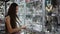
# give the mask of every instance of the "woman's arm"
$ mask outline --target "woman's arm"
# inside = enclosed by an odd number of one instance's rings
[[[6,22],[7,28],[10,34],[11,33],[17,32],[21,30],[21,28],[17,28],[13,29],[11,26],[10,21],[10,17],[8,15],[5,20]]]

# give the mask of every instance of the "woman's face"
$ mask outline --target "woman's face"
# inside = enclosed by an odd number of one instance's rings
[[[18,6],[16,6],[16,14],[18,11]]]

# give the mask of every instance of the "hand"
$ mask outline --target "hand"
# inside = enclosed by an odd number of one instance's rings
[[[26,26],[23,26],[20,28],[25,29],[26,29]]]

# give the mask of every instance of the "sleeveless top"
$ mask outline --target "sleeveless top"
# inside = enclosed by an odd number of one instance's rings
[[[21,27],[19,22],[18,18],[15,19],[17,20],[16,23],[18,28]],[[7,29],[7,26],[6,28],[5,26],[6,30],[5,28],[6,33],[4,34],[10,34]],[[15,32],[11,34],[20,34],[20,30],[19,32]],[[5,25],[6,26],[6,22]]]

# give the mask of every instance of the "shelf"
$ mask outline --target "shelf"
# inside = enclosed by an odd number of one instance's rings
[[[32,26],[31,24],[30,28],[28,25],[27,30],[28,31],[37,32],[41,32],[42,30],[42,25],[33,24]]]
[[[31,0],[26,3],[29,3],[35,2],[38,1],[42,1],[40,0]]]
[[[5,24],[0,24],[0,31],[1,33],[5,33]]]

